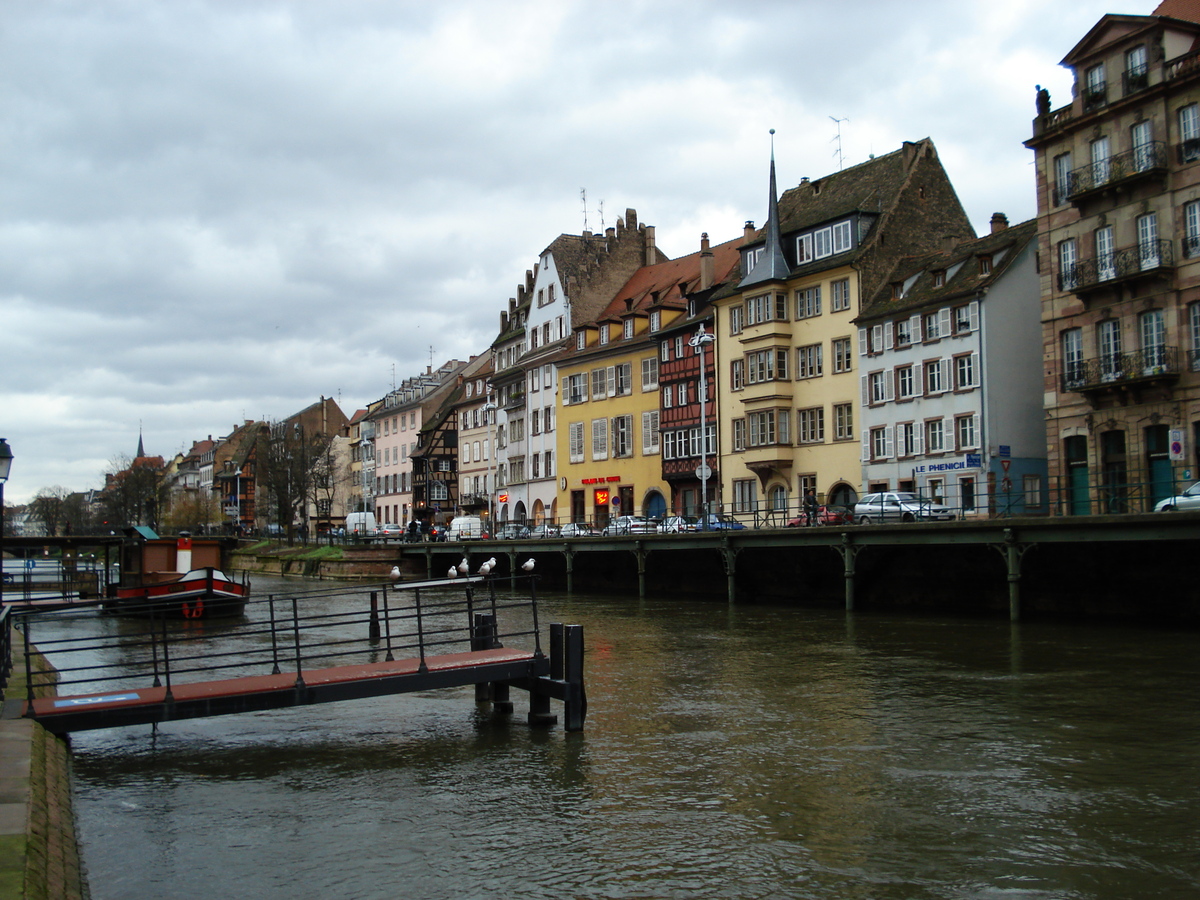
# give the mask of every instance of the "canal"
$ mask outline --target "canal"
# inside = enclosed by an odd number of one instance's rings
[[[76,815],[93,898],[473,898],[494,897],[647,898],[1115,898],[1200,895],[1200,662],[1196,634],[1119,627],[902,616],[590,596],[542,596],[542,620],[585,625],[589,711],[583,735],[525,726],[526,695],[515,691],[516,714],[506,722],[476,709],[471,688],[265,713],[75,735]],[[255,593],[294,590],[296,582],[258,578]]]

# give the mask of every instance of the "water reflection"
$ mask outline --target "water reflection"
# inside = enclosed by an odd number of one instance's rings
[[[522,693],[511,722],[477,710],[468,689],[177,723],[163,727],[93,732],[76,736],[77,807],[93,897],[394,897],[485,897],[1112,898],[1195,895],[1199,887],[1200,793],[1194,775],[1200,752],[1195,635],[1112,629],[902,617],[549,595],[542,620],[578,622],[586,627],[589,718],[584,735],[526,728]]]

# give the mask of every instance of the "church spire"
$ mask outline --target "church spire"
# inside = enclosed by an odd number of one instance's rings
[[[769,188],[769,203],[765,242],[758,259],[748,274],[743,277],[738,287],[744,287],[763,282],[778,280],[787,280],[790,270],[783,253],[780,234],[773,138],[775,130],[771,129],[771,146]]]
[[[137,450],[135,458],[139,459],[144,458],[146,454],[145,454],[141,430],[139,427],[139,437]]]

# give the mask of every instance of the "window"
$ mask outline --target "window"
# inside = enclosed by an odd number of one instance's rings
[[[662,397],[661,404],[663,409],[669,409],[673,407],[674,393],[673,385],[662,388]]]
[[[742,333],[744,324],[744,310],[740,304],[729,308],[729,330],[731,335],[736,335]]]
[[[1077,246],[1074,237],[1063,241],[1058,244],[1060,289],[1066,291],[1072,291],[1077,285],[1076,265],[1077,261]]]
[[[1150,212],[1137,218],[1138,251],[1140,267],[1143,271],[1156,268],[1161,265],[1160,246],[1158,238],[1157,217],[1156,213]]]
[[[955,426],[957,449],[960,451],[977,448],[978,444],[976,422],[976,418],[974,414],[958,416],[955,421]]]
[[[852,363],[851,340],[848,336],[844,338],[835,338],[832,342],[832,349],[834,361],[834,372],[837,373],[852,371]]]
[[[1184,205],[1184,224],[1185,228],[1183,249],[1185,257],[1190,257],[1200,256],[1200,201],[1193,201]]]
[[[1026,508],[1038,508],[1042,506],[1041,493],[1041,475],[1024,475],[1022,478],[1022,485]]]
[[[874,460],[889,459],[892,455],[892,438],[891,429],[886,427],[878,427],[870,430],[869,434],[870,444],[870,454],[869,459]]]
[[[813,238],[811,234],[805,234],[797,238],[796,251],[797,265],[810,261],[814,258],[813,249]]]
[[[634,321],[632,318],[628,318],[623,321],[622,328],[622,337],[625,341],[631,339],[634,335]]]
[[[671,346],[669,341],[665,340],[661,342],[660,349],[660,358],[661,362],[669,362],[671,359]]]
[[[648,357],[641,360],[641,388],[643,392],[657,390],[659,379],[659,360],[655,357]]]
[[[1082,328],[1072,328],[1062,332],[1061,339],[1064,370],[1065,386],[1068,390],[1080,387],[1085,383],[1085,372],[1083,359],[1082,336]]]
[[[1156,162],[1152,137],[1152,124],[1148,119],[1135,124],[1130,129],[1134,168],[1138,172],[1146,172],[1155,166]]]
[[[764,350],[754,351],[746,355],[746,384],[753,384],[777,380],[786,380],[788,376],[788,351],[775,348],[769,348]]]
[[[730,367],[730,376],[731,390],[741,390],[744,385],[745,362],[741,359],[731,360]]]
[[[924,363],[925,394],[934,394],[943,393],[946,389],[944,377],[943,360],[935,360]]]
[[[544,469],[543,469],[545,477],[553,477],[555,473],[553,463],[553,451],[545,451],[544,456]]]
[[[1200,160],[1200,105],[1193,103],[1178,109],[1179,154],[1181,163],[1188,163]]]
[[[796,375],[797,379],[806,379],[823,375],[822,344],[815,344],[797,348],[797,358]]]
[[[541,416],[538,411],[534,411],[530,417],[530,434],[534,436],[541,434]]]
[[[916,423],[909,422],[898,425],[897,438],[898,444],[897,455],[903,457],[910,457],[920,454],[920,430]]]
[[[685,381],[677,384],[677,405],[682,407],[687,405],[688,401],[688,385]]]
[[[642,455],[652,455],[660,452],[660,418],[658,410],[642,411]]]
[[[835,425],[834,439],[838,441],[853,440],[853,404],[837,404],[833,406]]]
[[[650,312],[649,321],[649,331],[653,333],[659,331],[661,327],[661,310],[655,310]]]
[[[591,398],[593,401],[607,398],[607,374],[604,368],[594,369],[590,372],[591,385]]]
[[[604,460],[608,458],[608,420],[603,418],[592,420],[592,461]]]
[[[942,419],[936,419],[925,422],[925,443],[926,453],[939,453],[944,452],[944,427]]]
[[[1127,51],[1125,55],[1124,92],[1128,94],[1144,89],[1148,84],[1148,78],[1147,55],[1145,45],[1139,45]]]
[[[540,465],[541,459],[540,455],[535,453],[529,458],[530,464],[530,477],[533,479],[537,479],[541,477]]]
[[[598,343],[601,345],[606,345],[609,343],[610,335],[610,328],[609,324],[605,323],[599,326],[598,333]]]
[[[978,260],[978,271],[981,276],[984,275],[990,274],[992,269],[992,257],[989,255],[981,255]]]
[[[1093,187],[1098,187],[1108,182],[1111,170],[1110,153],[1110,146],[1108,137],[1104,136],[1096,139],[1090,143],[1091,168]]]
[[[576,333],[576,350],[584,350],[586,346],[586,333],[582,330]]]
[[[731,421],[732,429],[732,448],[736,451],[740,451],[746,449],[746,421],[743,417]]]
[[[1113,381],[1122,377],[1121,352],[1122,344],[1121,339],[1120,322],[1116,319],[1101,321],[1097,327],[1098,344],[1100,348],[1100,357],[1101,381]]]
[[[924,340],[931,341],[937,340],[947,335],[948,329],[948,320],[946,329],[942,329],[942,321],[941,310],[925,314],[923,318],[924,332]]]
[[[819,316],[821,312],[821,306],[820,285],[796,290],[796,318],[800,319]]]
[[[779,443],[786,443],[785,436],[779,429],[784,428],[787,420],[786,414],[781,420],[774,409],[751,413],[747,416],[749,447],[767,446]]]
[[[573,405],[585,402],[587,398],[586,393],[585,374],[581,373],[564,377],[562,391],[564,405]]]
[[[850,284],[849,279],[841,279],[832,282],[830,286],[831,292],[831,311],[836,312],[850,310]]]
[[[1087,69],[1085,73],[1084,102],[1085,111],[1104,104],[1106,100],[1106,80],[1105,67],[1102,62]]]
[[[911,344],[911,319],[898,320],[894,324],[894,334],[895,344],[902,347]]]
[[[612,418],[612,454],[614,458],[629,457],[633,455],[632,431],[632,416],[624,415]]]
[[[786,299],[783,294],[768,294],[748,299],[745,304],[745,325],[753,325],[774,320],[787,320]]]
[[[624,396],[632,393],[632,363],[624,363],[615,366],[615,392],[617,396]]]
[[[979,386],[975,354],[965,354],[955,357],[955,390],[968,390]]]
[[[800,443],[805,444],[820,443],[824,442],[824,423],[823,407],[798,410],[798,438]]]
[[[1166,355],[1164,321],[1164,315],[1162,310],[1150,310],[1139,315],[1139,328],[1143,358],[1142,363],[1144,372],[1151,373],[1162,368],[1166,365]]]
[[[1113,236],[1113,227],[1109,225],[1096,229],[1094,233],[1095,253],[1097,268],[1097,277],[1101,280],[1110,280],[1116,276]]]
[[[1200,370],[1200,303],[1193,303],[1188,306],[1188,324],[1190,339],[1190,355],[1191,369],[1195,371]]]
[[[1072,192],[1072,172],[1073,160],[1071,152],[1067,152],[1054,158],[1055,185],[1054,190],[1054,205],[1062,205],[1066,203]]]
[[[868,381],[869,388],[868,401],[869,405],[877,405],[892,399],[890,379],[887,372],[874,372],[869,374]]]
[[[915,394],[915,388],[913,366],[903,366],[896,369],[896,377],[897,397],[901,400],[911,399]]]
[[[978,329],[978,301],[973,301],[969,304],[957,307],[953,311],[954,326],[953,326],[954,334],[964,334],[973,332]]]
[[[756,479],[744,479],[733,481],[733,505],[735,513],[743,513],[755,511],[756,506]]]

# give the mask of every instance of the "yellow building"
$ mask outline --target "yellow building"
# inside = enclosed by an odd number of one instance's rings
[[[855,426],[862,400],[856,361],[862,351],[856,323],[861,299],[886,284],[897,260],[975,235],[929,139],[812,182],[808,178],[776,200],[774,159],[771,163],[768,221],[761,234],[749,236],[741,251],[741,276],[714,295],[717,340],[722,508],[749,524],[780,524],[796,514],[805,491],[812,489],[822,503],[853,503],[861,483],[860,443]]]

